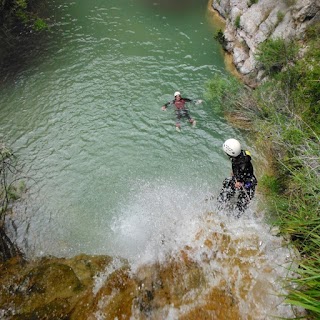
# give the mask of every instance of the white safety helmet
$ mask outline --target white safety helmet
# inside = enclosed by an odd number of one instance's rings
[[[174,94],[174,97],[178,96],[177,95],[181,96],[181,93],[178,91],[177,90]]]
[[[234,139],[231,138],[231,139],[226,140],[223,145],[223,149],[225,153],[229,155],[229,156],[236,157],[241,153],[241,146],[238,140]]]

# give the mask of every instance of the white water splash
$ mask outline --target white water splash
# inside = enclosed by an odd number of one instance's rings
[[[201,216],[206,206],[204,195],[204,190],[175,185],[174,183],[160,183],[158,181],[154,184],[141,182],[133,189],[137,190],[120,210],[119,214],[115,215],[111,228],[114,233],[114,253],[130,260],[132,265],[149,263],[157,261],[163,261],[167,254],[182,247],[191,241],[193,236],[201,226]]]
[[[104,271],[105,272],[100,273],[96,276],[94,278],[95,281],[94,282],[93,293],[95,296],[104,284],[107,278],[115,271],[119,269],[124,266],[124,261],[118,258],[114,258],[110,264],[108,265]]]
[[[114,244],[115,253],[130,260],[132,273],[143,265],[156,262],[164,263],[168,256],[176,256],[187,246],[191,248],[189,253],[191,259],[198,262],[206,276],[206,288],[202,288],[201,296],[205,297],[210,288],[221,285],[221,281],[225,282],[227,287],[233,288],[233,294],[239,305],[239,310],[245,320],[247,316],[251,316],[254,308],[254,319],[269,319],[274,316],[287,318],[295,316],[290,306],[283,304],[283,298],[279,295],[285,293],[281,282],[288,274],[288,267],[292,260],[291,251],[286,247],[282,238],[274,236],[270,233],[270,227],[263,221],[263,217],[256,216],[253,203],[240,219],[235,218],[232,213],[218,212],[215,200],[206,202],[204,194],[208,194],[207,186],[195,188],[180,186],[172,182],[145,183],[140,181],[130,199],[121,207],[112,224],[112,229],[115,234]],[[194,305],[186,305],[178,309],[167,305],[161,314],[165,319],[176,319],[177,314],[182,315],[203,302],[198,292]],[[211,239],[212,246],[204,245],[207,239]]]

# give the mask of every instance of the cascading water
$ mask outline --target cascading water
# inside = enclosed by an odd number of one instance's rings
[[[205,190],[200,188],[190,188],[177,185],[173,182],[157,181],[153,184],[141,182],[130,199],[130,205],[122,207],[115,217],[111,227],[116,235],[113,242],[116,254],[120,252],[130,263],[131,277],[140,283],[138,295],[142,301],[132,305],[134,319],[272,319],[272,317],[295,317],[291,307],[282,303],[283,299],[280,295],[284,293],[281,280],[287,276],[289,267],[292,261],[292,254],[282,238],[270,235],[270,226],[264,223],[262,217],[257,216],[255,204],[238,220],[232,212],[218,211],[215,200],[204,201]],[[123,264],[118,261],[112,268],[108,267],[105,273],[100,274],[96,279],[96,292],[103,286],[110,275],[117,270],[121,270]],[[110,305],[102,299],[101,308],[96,319],[103,319]],[[172,291],[164,304],[161,297],[167,285]]]
[[[161,106],[171,99],[174,91],[179,90],[188,98],[203,98],[207,81],[216,73],[224,74],[224,62],[218,45],[213,38],[214,28],[208,19],[206,0],[196,2],[163,1],[153,2],[111,0],[103,4],[96,0],[88,2],[76,1],[68,3],[58,0],[51,3],[48,9],[52,14],[47,41],[36,50],[25,45],[22,65],[5,68],[0,75],[5,81],[1,87],[1,118],[0,123],[5,140],[9,142],[24,165],[23,171],[35,182],[30,187],[26,199],[20,203],[13,218],[19,244],[30,258],[49,255],[68,257],[81,253],[118,256],[129,260],[131,276],[138,280],[140,293],[146,293],[147,301],[140,297],[132,307],[132,317],[139,319],[268,319],[274,316],[292,317],[292,311],[277,294],[281,293],[280,279],[285,276],[291,252],[283,247],[281,238],[270,236],[268,227],[253,207],[238,220],[226,213],[218,211],[214,200],[206,201],[209,195],[216,195],[224,178],[229,174],[230,166],[221,149],[222,142],[227,138],[236,136],[246,144],[240,133],[227,124],[212,101],[190,106],[190,112],[197,121],[197,127],[193,128],[183,121],[181,134],[174,130],[175,117],[172,111],[161,112]],[[99,291],[112,273],[122,268],[124,262],[119,258],[95,279],[94,295],[99,295]],[[103,295],[94,314],[98,320],[107,318],[104,311],[119,292],[113,290],[109,296]],[[165,278],[170,280],[166,300],[162,294],[167,284]],[[258,154],[253,152],[254,164],[258,165]]]

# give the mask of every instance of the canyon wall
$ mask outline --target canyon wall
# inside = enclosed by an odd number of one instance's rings
[[[240,73],[245,76],[248,82],[252,84],[260,82],[264,78],[263,70],[259,70],[255,57],[259,44],[270,38],[299,39],[303,40],[306,29],[308,26],[320,21],[320,0],[213,0],[212,7],[226,20],[226,28],[224,31],[224,49],[228,51],[233,57],[233,62]]]

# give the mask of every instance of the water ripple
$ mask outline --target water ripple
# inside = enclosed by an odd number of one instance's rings
[[[216,72],[223,69],[223,58],[217,54],[216,45],[212,40],[212,32],[205,19],[205,15],[195,11],[194,18],[197,22],[196,30],[191,21],[177,20],[170,16],[147,10],[130,2],[129,11],[126,5],[113,0],[103,6],[96,1],[66,4],[59,8],[51,8],[56,15],[51,27],[48,48],[44,54],[16,77],[14,86],[9,86],[2,92],[0,100],[3,112],[0,123],[22,162],[26,163],[25,169],[37,183],[30,193],[28,214],[33,220],[29,234],[39,235],[29,239],[30,245],[38,254],[45,246],[50,254],[66,254],[54,245],[56,237],[69,244],[69,252],[84,251],[106,253],[106,245],[97,246],[106,230],[110,230],[110,222],[118,206],[125,203],[132,187],[140,178],[149,181],[169,179],[192,189],[194,183],[217,186],[229,169],[227,161],[221,154],[221,144],[225,136],[235,133],[215,111],[209,101],[198,106],[190,105],[190,113],[199,122],[195,129],[183,118],[181,134],[175,131],[175,114],[171,108],[166,112],[161,111],[161,106],[171,99],[174,91],[181,90],[183,95],[193,99],[202,98],[206,81]],[[76,234],[71,231],[64,232],[60,229],[85,229],[87,234]],[[26,224],[21,214],[21,231]],[[204,22],[198,27],[199,20]],[[88,244],[79,247],[79,243]]]

